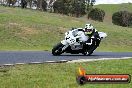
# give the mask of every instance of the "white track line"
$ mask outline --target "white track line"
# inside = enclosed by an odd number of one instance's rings
[[[14,64],[3,64],[3,66],[14,66]]]
[[[69,61],[66,63],[71,63],[80,62],[84,62],[93,61],[106,60],[121,59],[127,59],[132,58],[132,57],[123,57],[121,58],[105,58],[93,59],[82,59]]]

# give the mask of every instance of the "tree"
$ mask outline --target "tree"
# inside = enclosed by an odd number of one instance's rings
[[[96,0],[86,0],[86,4],[85,2],[87,8],[86,9],[87,13],[88,13],[92,10],[94,3],[95,5]]]
[[[63,14],[68,15],[72,15],[73,17],[73,15],[77,17],[79,17],[85,14],[85,8],[86,10],[85,5],[85,0],[58,0],[54,2],[53,6],[54,12]]]
[[[53,7],[55,13],[63,13],[64,9],[64,3],[60,0],[58,0],[54,2]]]
[[[47,2],[44,0],[37,0],[37,9],[44,11],[48,10],[47,9]]]
[[[21,0],[21,6],[22,8],[26,8],[27,6],[27,1],[25,0]]]
[[[84,0],[73,3],[73,7],[74,13],[76,17],[79,17],[85,14],[85,3],[82,1]]]
[[[29,5],[30,9],[32,6],[32,4],[33,0],[26,0],[28,5]]]
[[[17,1],[18,0],[6,0],[7,4],[9,7],[14,5]]]
[[[46,11],[47,9],[47,2],[45,0],[43,1],[42,2],[42,7],[43,11]]]
[[[95,0],[91,0],[91,1],[90,5],[93,6],[94,5],[96,1]]]

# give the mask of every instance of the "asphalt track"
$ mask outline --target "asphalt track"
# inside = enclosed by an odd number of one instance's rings
[[[0,65],[7,64],[25,63],[39,62],[54,61],[66,60],[69,61],[73,60],[86,59],[94,59],[109,58],[119,58],[128,57],[132,57],[132,52],[95,52],[90,56],[85,56],[81,54],[65,54],[65,53],[60,56],[54,56],[50,53],[52,52],[44,51],[0,51]]]

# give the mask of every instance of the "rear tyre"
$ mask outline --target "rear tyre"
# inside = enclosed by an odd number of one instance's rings
[[[54,56],[61,55],[63,53],[62,48],[65,46],[61,43],[58,43],[57,45],[53,47],[52,52],[52,53]]]

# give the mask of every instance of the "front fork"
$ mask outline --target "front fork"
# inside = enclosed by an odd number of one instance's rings
[[[65,46],[62,48],[62,52],[63,50],[64,52],[69,45],[65,40],[62,40],[61,43]]]
[[[64,45],[64,48],[63,46],[62,51],[65,51],[66,49],[69,45]]]

